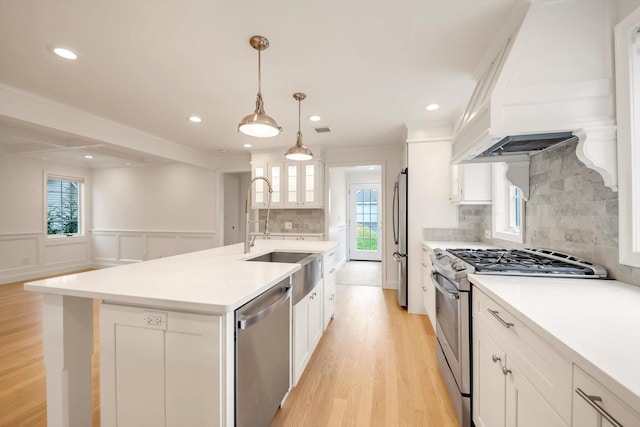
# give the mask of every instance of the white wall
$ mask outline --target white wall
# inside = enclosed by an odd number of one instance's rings
[[[214,247],[217,243],[216,189],[218,185],[218,174],[213,171],[183,164],[172,163],[161,165],[152,165],[144,167],[103,169],[95,170],[93,176],[94,219],[92,237],[94,261],[97,265],[114,265],[145,260]]]
[[[451,184],[451,140],[446,140],[428,142],[412,143],[407,144],[408,166],[408,302],[408,312],[426,314],[423,304],[421,258],[422,228],[458,228],[457,208],[449,200]]]
[[[329,220],[328,223],[329,228],[345,225],[347,220],[346,215],[346,173],[344,168],[340,167],[327,168],[328,172],[325,174],[330,177],[329,182],[330,187],[327,200],[330,202],[326,205]]]
[[[324,155],[326,167],[348,166],[360,164],[382,164],[382,182],[384,222],[383,226],[385,238],[384,239],[382,259],[383,265],[383,288],[397,288],[396,269],[396,263],[392,257],[395,247],[392,236],[392,217],[391,212],[394,184],[402,166],[403,144],[385,146],[369,147],[362,147],[340,150],[327,150]]]
[[[84,225],[85,231],[91,228],[91,174],[89,169],[64,165],[12,155],[0,155],[0,249],[0,283],[5,283],[85,268],[90,266],[90,246],[88,237],[65,237],[47,238],[45,222],[45,172],[68,176],[84,178]]]

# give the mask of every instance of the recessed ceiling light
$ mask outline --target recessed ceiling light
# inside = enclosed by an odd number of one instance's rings
[[[433,111],[439,109],[439,104],[433,103],[431,104],[429,104],[424,108],[428,111]]]
[[[320,121],[321,119],[321,117],[317,115],[311,115],[310,117],[309,115],[309,120],[314,121]]]
[[[84,155],[84,158],[88,159],[92,159],[95,157],[91,155]]]
[[[78,55],[74,52],[70,50],[65,48],[58,47],[53,49],[53,52],[57,55],[63,58],[71,60],[76,60]]]
[[[251,148],[252,146],[253,145],[246,143],[248,144],[244,144],[243,147],[247,148]]]
[[[189,117],[189,120],[194,123],[200,123],[202,122],[202,118],[194,115]]]

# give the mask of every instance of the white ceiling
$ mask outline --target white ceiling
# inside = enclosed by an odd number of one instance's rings
[[[173,1],[124,1],[0,0],[0,82],[209,154],[243,153],[243,143],[253,143],[253,149],[293,146],[296,138],[298,106],[291,94],[300,91],[308,95],[302,105],[304,142],[311,150],[402,143],[405,123],[452,120],[465,104],[473,88],[472,73],[516,0],[379,0],[375,1],[325,0],[269,1],[265,0]],[[237,133],[238,120],[254,111],[257,88],[257,52],[247,42],[253,34],[268,37],[271,46],[262,53],[262,89],[266,110],[285,130],[276,138],[256,139]],[[15,128],[25,127],[14,120],[0,120],[0,150],[15,152]],[[63,60],[50,52],[52,46],[65,46],[79,53],[78,61]],[[69,137],[44,127],[31,130],[51,142],[59,136],[68,152]],[[109,141],[72,141],[83,149],[109,149]],[[141,154],[120,149],[107,153],[124,159]],[[442,107],[433,113],[424,110],[425,104],[436,102]],[[194,113],[204,118],[201,124],[190,123],[186,118]],[[312,127],[329,126],[332,133],[317,134]],[[316,113],[323,119],[315,124],[305,118]]]

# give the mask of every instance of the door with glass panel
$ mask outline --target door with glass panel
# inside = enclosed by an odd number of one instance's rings
[[[349,210],[350,214],[349,229],[349,259],[354,260],[364,260],[381,261],[381,227],[382,219],[380,215],[381,209],[379,209],[381,197],[380,184],[349,184]]]

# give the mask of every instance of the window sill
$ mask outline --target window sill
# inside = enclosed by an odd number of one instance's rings
[[[503,231],[499,231],[493,230],[492,235],[493,239],[499,239],[513,242],[518,243],[523,243],[524,241],[524,237],[523,233],[516,233]]]
[[[84,242],[88,241],[87,235],[73,235],[69,236],[65,235],[45,235],[44,245],[56,245],[75,244]]]

